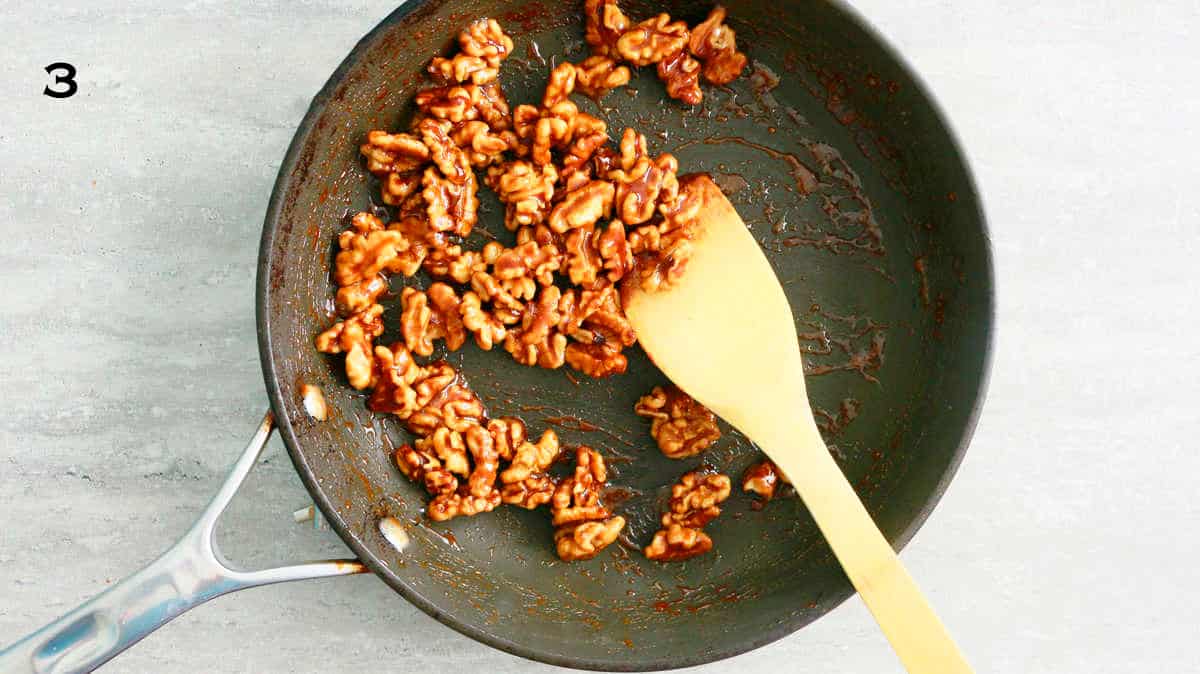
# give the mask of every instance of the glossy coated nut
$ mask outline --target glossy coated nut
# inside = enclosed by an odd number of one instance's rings
[[[560,453],[560,447],[557,435],[551,430],[546,430],[537,443],[524,442],[516,448],[512,462],[505,470],[500,473],[500,481],[505,484],[510,484],[522,481],[535,474],[545,472],[553,463]]]
[[[595,224],[600,218],[608,215],[611,209],[615,191],[612,184],[606,181],[592,180],[581,187],[566,194],[561,202],[556,205],[549,215],[548,224],[553,232],[564,233],[571,229]]]
[[[720,514],[719,504],[728,498],[731,492],[731,482],[728,476],[720,474],[708,474],[692,471],[682,476],[679,482],[672,487],[672,495],[667,509],[662,518],[664,528],[676,523],[686,527],[702,527]]]
[[[765,460],[747,468],[742,477],[742,489],[747,492],[753,493],[759,496],[765,501],[769,501],[774,498],[780,483],[787,483],[786,479],[771,460]]]
[[[407,286],[402,292],[401,301],[403,308],[401,316],[401,332],[410,351],[422,356],[432,356],[434,340],[444,338],[448,349],[457,350],[465,342],[466,330],[459,312],[460,302],[450,286],[440,282],[432,284],[426,293]]]
[[[522,226],[538,224],[543,220],[554,193],[554,186],[558,179],[558,172],[552,164],[536,166],[528,162],[517,160],[489,170],[489,183],[506,206],[505,226],[512,232]]]
[[[461,236],[467,236],[477,221],[478,206],[477,187],[473,173],[468,170],[468,178],[460,185],[449,180],[433,167],[428,167],[421,180],[424,188],[421,194],[426,202],[430,226],[435,230],[448,232]]]
[[[616,42],[617,53],[626,61],[635,66],[651,65],[683,49],[687,43],[689,34],[686,24],[681,21],[671,22],[668,14],[660,14],[655,17],[641,22],[624,32]]]
[[[475,292],[467,291],[463,296],[460,306],[462,321],[466,329],[473,334],[477,345],[484,350],[490,350],[495,344],[503,342],[507,332],[506,327],[494,317],[483,310],[481,300]]]
[[[688,50],[704,62],[703,74],[706,80],[714,84],[726,84],[739,77],[747,62],[745,54],[737,51],[735,32],[724,24],[726,10],[719,6],[711,11],[709,17],[693,29],[688,44]]]
[[[400,173],[414,170],[419,168],[429,161],[429,150],[419,138],[405,133],[392,134],[379,130],[368,131],[367,142],[360,147],[360,152],[367,160],[367,168],[371,173],[381,177],[390,173]]]
[[[437,428],[432,435],[417,439],[414,443],[415,449],[428,455],[436,456],[446,470],[454,474],[465,477],[471,472],[465,442],[462,434],[443,426]]]
[[[346,353],[345,368],[348,380],[352,387],[360,390],[368,387],[372,381],[374,360],[373,355],[373,340],[384,332],[381,318],[383,307],[377,304],[336,324],[320,334],[315,340],[317,350],[326,353]]]
[[[651,393],[641,397],[635,407],[635,411],[638,415],[652,419],[651,433],[663,454],[670,458],[683,458],[697,454],[705,450],[720,438],[720,431],[713,413],[675,386],[653,388]]]
[[[451,58],[435,57],[431,62],[428,68],[430,74],[444,82],[448,82],[483,84],[496,81],[499,70],[488,63],[485,59],[467,54],[458,54]]]
[[[585,39],[594,54],[613,56],[617,56],[616,44],[619,37],[627,30],[630,23],[628,19],[619,8],[615,0],[585,0]]]
[[[515,483],[503,485],[500,489],[502,503],[529,509],[534,509],[551,501],[555,486],[555,482],[548,475],[536,475]]]
[[[576,69],[570,62],[562,62],[551,71],[548,83],[544,91],[542,106],[546,108],[551,108],[568,98],[575,88],[576,82]]]
[[[622,354],[619,345],[584,343],[571,343],[566,346],[565,357],[566,363],[575,369],[590,377],[601,378],[626,372],[628,363],[627,358]]]
[[[464,493],[460,490],[453,493],[440,495],[434,498],[427,506],[427,514],[432,521],[444,521],[461,516],[473,516],[477,514],[494,510],[500,503],[500,493],[496,489],[481,497],[474,496],[468,493]]]
[[[668,96],[674,99],[679,100],[689,105],[698,105],[702,100],[703,94],[699,84],[701,69],[700,62],[688,55],[686,51],[681,50],[660,60],[657,65],[657,75],[665,84]]]
[[[526,442],[526,426],[521,419],[514,417],[498,417],[490,420],[487,425],[488,432],[492,435],[498,455],[502,460],[509,461],[513,460],[517,448]]]
[[[425,370],[416,364],[407,348],[401,343],[395,343],[391,347],[377,346],[374,350],[375,373],[372,384],[374,388],[368,401],[368,408],[375,411],[395,414],[405,420],[425,403],[418,400],[418,392],[412,387],[416,382],[426,375]]]
[[[651,543],[644,549],[644,553],[647,558],[656,561],[679,561],[702,554],[711,550],[713,543],[710,537],[699,529],[681,526],[676,524],[656,532]]]
[[[480,18],[468,25],[459,35],[459,42],[461,50],[468,55],[482,58],[496,65],[510,54],[513,48],[513,41],[503,30],[499,23],[495,19],[485,18]]]
[[[616,516],[600,521],[592,521],[570,526],[558,527],[554,535],[557,555],[564,561],[579,561],[593,558],[602,550],[616,540],[625,525],[625,518]]]
[[[575,88],[578,92],[595,99],[601,98],[614,88],[628,84],[631,74],[628,67],[621,65],[611,58],[601,55],[594,55],[575,65]]]

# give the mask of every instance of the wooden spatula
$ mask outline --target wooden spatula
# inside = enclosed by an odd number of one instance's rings
[[[784,291],[761,249],[730,203],[711,180],[701,176],[695,186],[702,197],[701,224],[686,271],[669,289],[651,293],[635,288],[626,289],[624,308],[644,349],[675,384],[730,423],[761,447],[791,481],[848,575],[908,671],[913,674],[959,674],[973,671],[869,514],[825,446],[809,406],[795,324]]]

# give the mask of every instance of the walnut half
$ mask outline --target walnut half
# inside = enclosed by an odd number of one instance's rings
[[[768,459],[750,466],[742,475],[742,489],[747,492],[753,493],[759,496],[764,502],[772,500],[776,494],[781,484],[789,484],[788,480],[773,462]]]
[[[705,450],[720,438],[721,433],[714,414],[673,384],[666,387],[655,387],[650,394],[640,397],[634,411],[640,416],[652,419],[651,433],[663,454],[669,458],[678,459],[695,455]]]
[[[644,550],[645,557],[657,561],[677,561],[700,555],[712,549],[713,541],[701,528],[721,513],[719,504],[729,497],[731,490],[731,480],[725,475],[692,471],[682,476],[677,484],[672,487],[672,496],[662,519],[662,529],[656,532],[651,542]]]
[[[624,518],[612,515],[601,501],[601,493],[606,483],[607,473],[603,457],[590,447],[580,446],[576,452],[576,466],[573,476],[565,479],[555,489],[551,502],[552,522],[556,528],[555,537],[557,555],[566,562],[593,558],[602,549],[615,541],[625,524]]]

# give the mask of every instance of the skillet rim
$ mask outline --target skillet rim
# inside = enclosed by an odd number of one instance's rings
[[[354,535],[316,481],[314,472],[301,452],[292,420],[286,415],[271,340],[270,311],[270,262],[291,175],[302,156],[303,148],[330,99],[347,74],[380,35],[393,25],[433,0],[406,0],[360,39],[313,98],[288,147],[273,186],[266,214],[259,249],[256,280],[256,324],[264,382],[279,432],[300,479],[338,536],[373,573],[416,607],[439,622],[475,640],[513,655],[557,666],[600,671],[659,671],[707,664],[752,651],[794,633],[832,611],[853,594],[852,589],[835,598],[822,616],[796,618],[733,646],[699,656],[651,657],[637,662],[616,662],[550,653],[519,644],[445,612],[394,574]],[[961,177],[975,211],[974,216],[984,245],[980,264],[984,287],[980,314],[984,323],[984,341],[977,382],[957,444],[935,486],[908,525],[893,538],[892,545],[898,552],[911,540],[936,507],[961,465],[982,411],[993,364],[996,316],[994,263],[991,238],[982,197],[960,137],[924,79],[900,53],[865,17],[845,0],[827,0],[834,11],[840,12],[907,76],[962,167]]]

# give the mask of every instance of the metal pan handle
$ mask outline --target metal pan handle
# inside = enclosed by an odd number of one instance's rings
[[[63,674],[93,670],[187,610],[216,597],[242,589],[281,582],[360,573],[367,570],[358,560],[319,561],[257,571],[244,571],[231,568],[216,547],[214,537],[216,523],[256,463],[275,425],[270,411],[215,496],[189,531],[173,546],[147,566],[48,625],[0,651],[0,672],[10,673]]]

